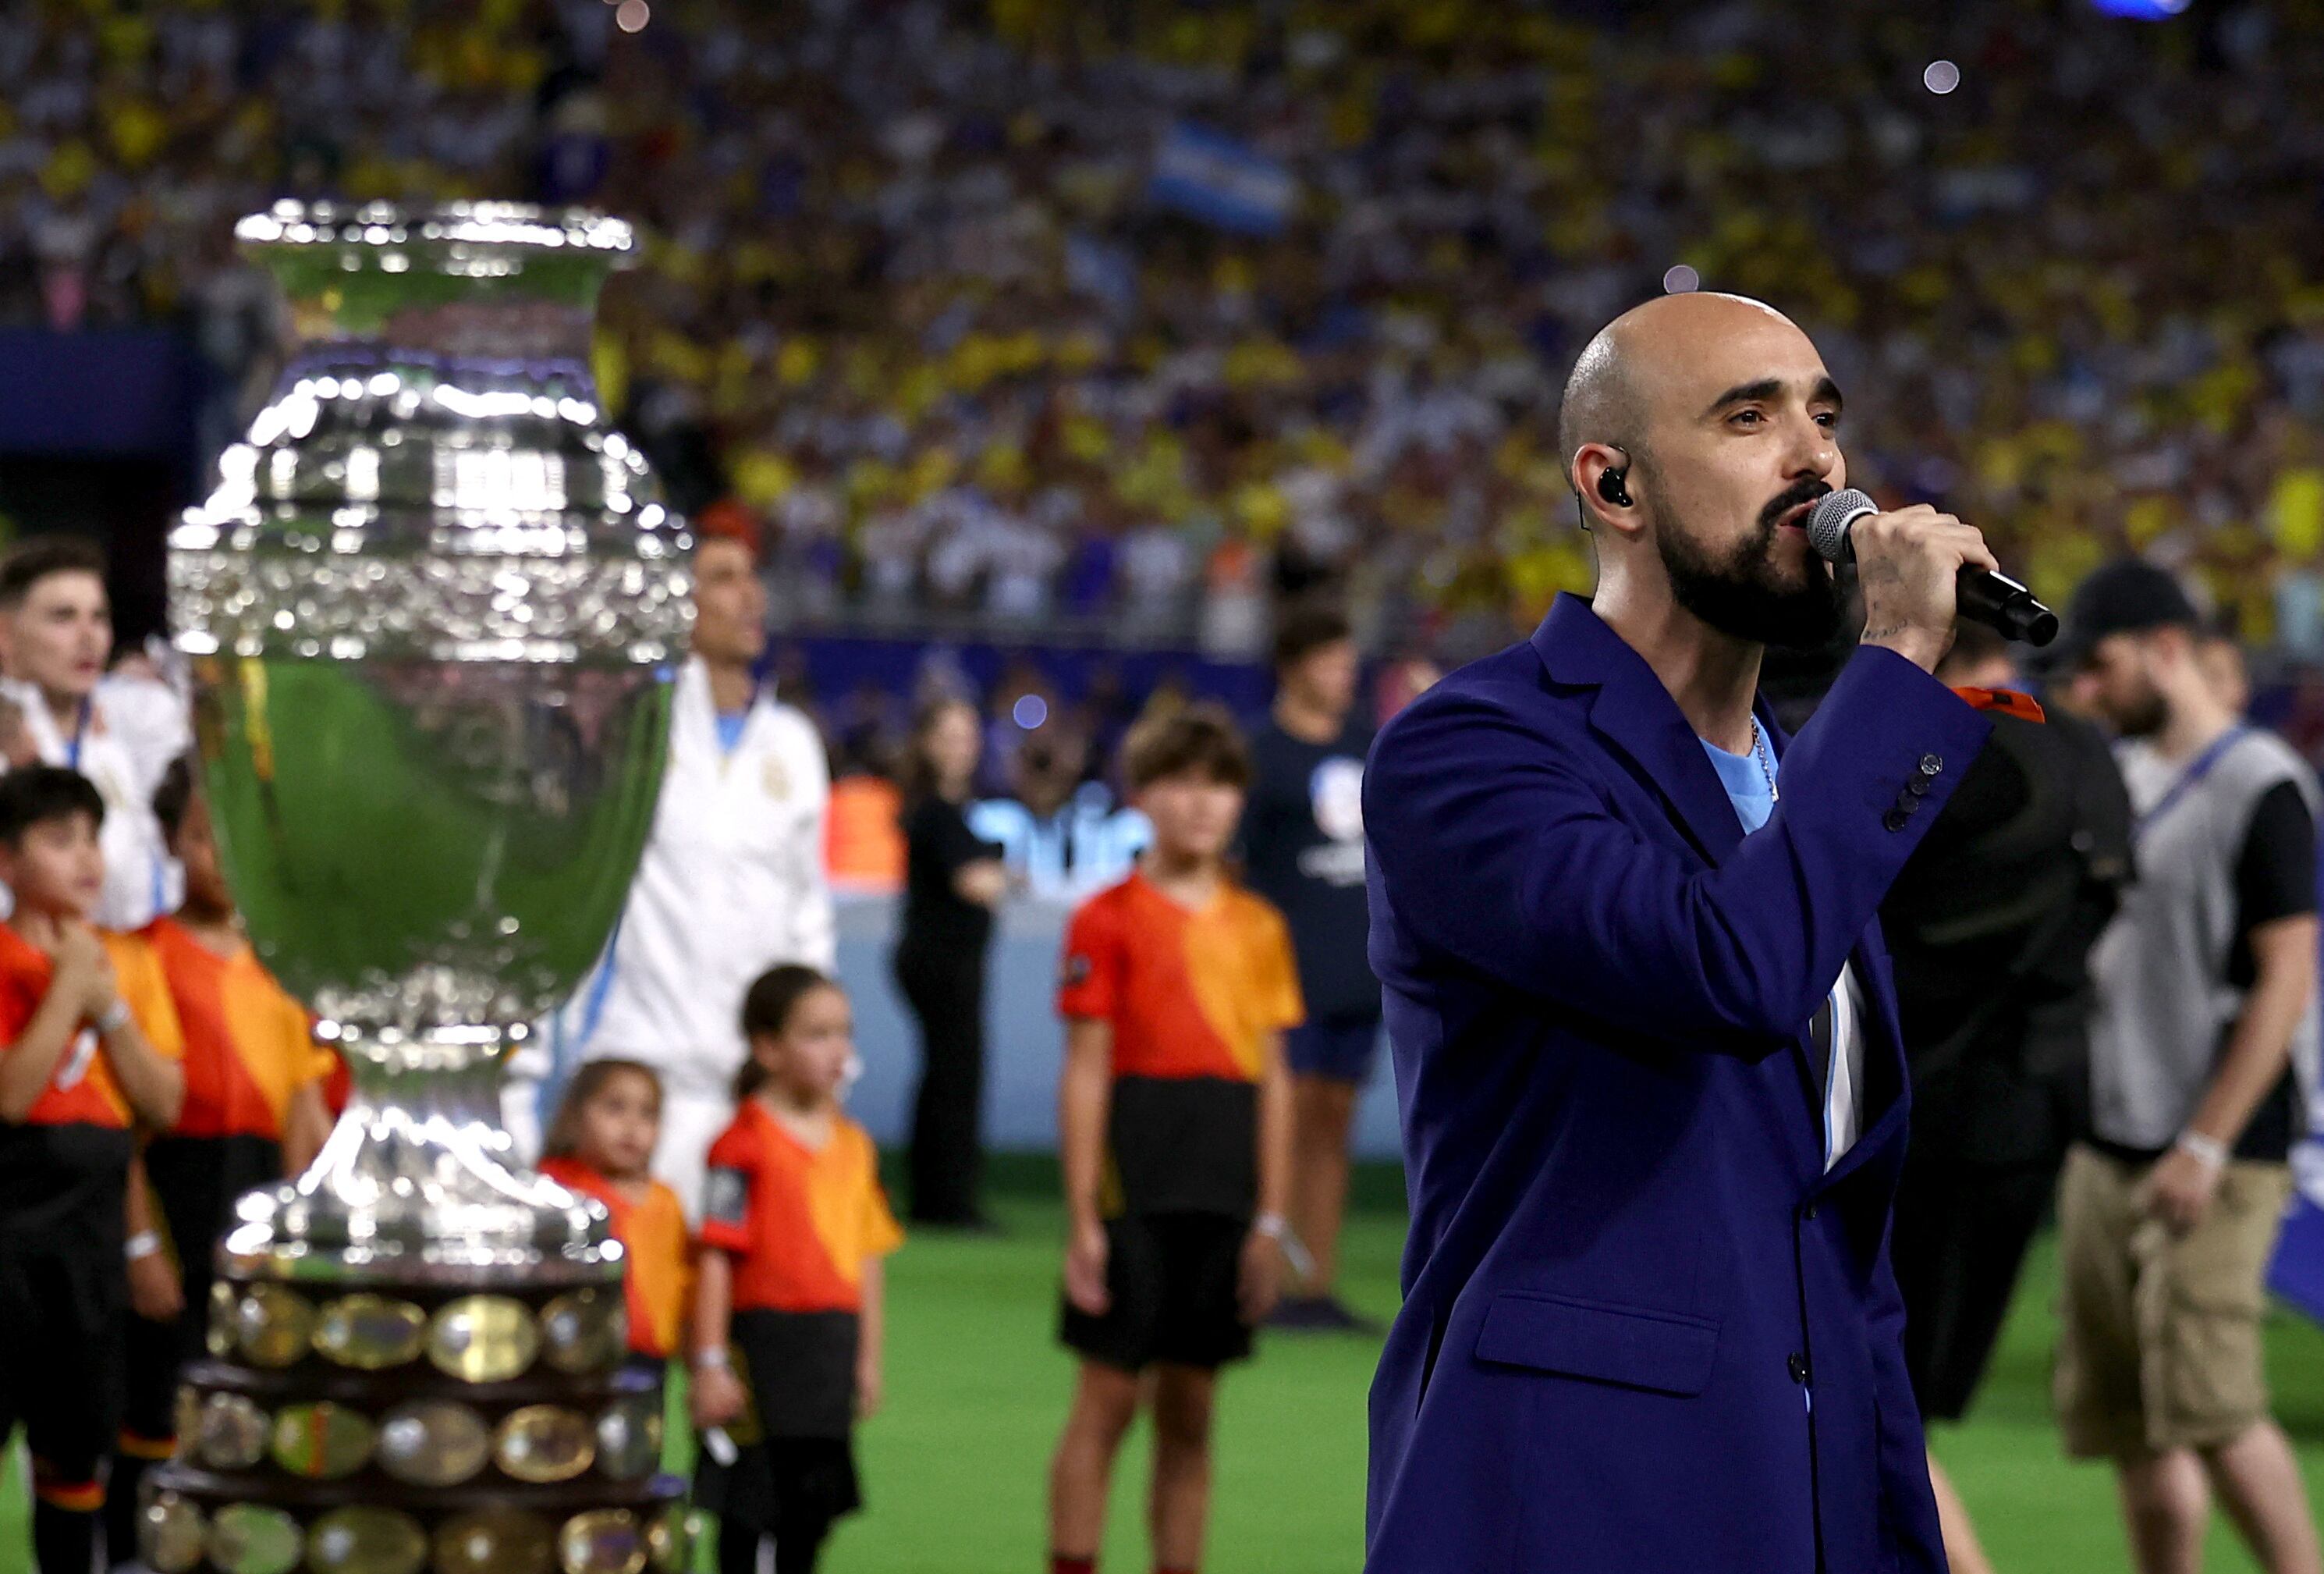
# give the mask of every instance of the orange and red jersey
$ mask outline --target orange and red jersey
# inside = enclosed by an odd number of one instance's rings
[[[634,1200],[598,1170],[575,1156],[550,1156],[541,1161],[540,1172],[571,1190],[595,1199],[608,1208],[613,1234],[626,1249],[624,1280],[630,1350],[656,1361],[668,1359],[678,1348],[690,1284],[687,1229],[682,1205],[673,1190],[658,1180],[649,1181],[645,1197]]]
[[[1255,1206],[1257,1185],[1257,1090],[1282,1031],[1300,1023],[1304,1010],[1287,925],[1269,903],[1229,883],[1199,910],[1187,908],[1137,874],[1086,902],[1074,915],[1066,934],[1058,1008],[1065,1017],[1104,1022],[1111,1028],[1111,1088],[1101,1206],[1109,1218],[1129,1213],[1197,1213],[1247,1218]]]
[[[734,1311],[858,1312],[866,1264],[897,1249],[904,1238],[878,1181],[876,1148],[864,1128],[841,1116],[821,1149],[810,1149],[756,1098],[745,1098],[731,1125],[710,1147],[701,1242],[730,1254]]]
[[[1200,912],[1185,907],[1136,873],[1078,908],[1068,928],[1058,1008],[1063,1016],[1106,1021],[1112,1028],[1112,1069],[1117,1078],[1258,1079],[1264,1070],[1263,1054],[1276,1034],[1303,1020],[1304,1011],[1287,926],[1272,904],[1240,887],[1226,884]]]
[[[86,1024],[58,1062],[48,1083],[20,1124],[30,1125],[85,1125],[125,1131],[133,1125],[132,1113],[102,1052],[93,1024]],[[181,1059],[184,1041],[158,958],[138,936],[105,932],[100,937],[115,968],[119,994],[154,1051],[166,1059]],[[8,925],[0,925],[0,1054],[10,1052],[45,998],[54,973],[51,958]]]
[[[134,1153],[132,1111],[115,1081],[94,1025],[85,1023],[60,1058],[44,1087],[19,1122],[0,1125],[0,1256],[22,1249],[87,1250],[118,1260],[127,1168]],[[108,933],[101,936],[116,976],[118,991],[155,1053],[174,1060],[183,1053],[177,1021],[158,959],[139,938]],[[0,924],[0,1059],[12,1053],[50,989],[54,973],[51,958],[9,926]]]
[[[192,1137],[255,1136],[279,1143],[289,1103],[297,1089],[329,1073],[337,1058],[314,1042],[309,1013],[285,991],[245,942],[232,955],[220,955],[174,918],[163,917],[140,933],[159,960],[184,1042],[185,1100],[173,1134]]]

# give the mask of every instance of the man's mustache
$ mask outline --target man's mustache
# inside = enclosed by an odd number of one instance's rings
[[[1763,508],[1758,522],[1763,532],[1772,532],[1784,514],[1803,504],[1812,504],[1833,490],[1829,484],[1820,479],[1810,477],[1796,483],[1781,493]]]

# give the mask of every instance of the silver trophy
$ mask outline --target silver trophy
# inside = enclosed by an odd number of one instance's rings
[[[516,1166],[497,1104],[503,1054],[576,986],[616,919],[650,827],[664,760],[670,683],[690,617],[689,541],[640,453],[607,425],[588,363],[596,293],[632,245],[628,226],[601,217],[475,203],[424,211],[281,204],[236,229],[288,296],[295,342],[288,368],[244,440],[221,457],[219,487],[172,534],[169,569],[174,637],[195,673],[200,769],[230,882],[259,953],[316,1014],[353,1072],[352,1101],[313,1166],[294,1182],[244,1196],[219,1251],[208,1349],[180,1393],[179,1455],[151,1479],[142,1553],[159,1574],[208,1568],[231,1574],[632,1574],[687,1559],[675,1480],[658,1477],[662,1393],[653,1372],[626,1367],[622,1254],[601,1208]]]

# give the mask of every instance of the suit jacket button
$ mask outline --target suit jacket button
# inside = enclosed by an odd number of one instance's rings
[[[1919,763],[1919,772],[1923,776],[1933,777],[1939,774],[1943,768],[1942,757],[1932,753],[1923,756]]]
[[[1809,1382],[1810,1371],[1805,1356],[1795,1351],[1787,1357],[1787,1369],[1793,1382],[1805,1386]]]
[[[1882,823],[1886,829],[1893,832],[1903,830],[1908,822],[1908,816],[1900,810],[1893,809],[1883,817]]]

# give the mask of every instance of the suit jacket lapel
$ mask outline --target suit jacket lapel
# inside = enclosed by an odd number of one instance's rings
[[[1876,919],[1850,952],[1849,964],[1859,984],[1863,1010],[1856,1024],[1861,1050],[1861,1073],[1858,1092],[1863,1110],[1856,1142],[1819,1183],[1827,1187],[1845,1178],[1890,1138],[1890,1126],[1902,1124],[1906,1107],[1906,1073],[1900,1021],[1884,942]],[[1820,1131],[1824,1113],[1818,1104],[1818,1086],[1809,1035],[1803,1032],[1796,1042],[1794,1057]],[[1754,708],[1761,727],[1779,761],[1790,740],[1762,699]]]
[[[1814,1065],[1816,1051],[1811,1031],[1803,1029],[1794,1041],[1793,1059],[1818,1137],[1817,1169],[1821,1177],[1826,1128],[1827,1069]],[[1755,702],[1755,714],[1779,764],[1789,741],[1788,734],[1777,724],[1763,698]],[[1868,1017],[1872,988],[1861,965],[1861,945],[1849,957],[1865,986]],[[1871,1032],[1873,1023],[1865,1020],[1855,1026],[1858,1033]]]
[[[1676,824],[1708,861],[1718,865],[1738,845],[1743,834],[1733,807],[1695,733],[1651,668],[1578,597],[1562,593],[1531,641],[1554,682],[1597,688],[1588,711],[1591,727],[1630,764],[1637,779],[1660,795]]]
[[[1717,866],[1743,840],[1740,821],[1699,738],[1650,667],[1578,597],[1562,593],[1530,640],[1554,683],[1597,689],[1588,711],[1591,726],[1630,766],[1636,778],[1661,796],[1674,822],[1709,862]],[[1865,1012],[1856,1029],[1863,1038],[1865,1117],[1856,1144],[1820,1182],[1827,1187],[1845,1177],[1888,1136],[1888,1127],[1903,1120],[1904,1082],[1900,1029],[1885,959],[1876,965],[1873,949],[1861,940],[1849,958],[1862,987]],[[1806,1023],[1803,1023],[1791,1056],[1818,1131],[1822,1127]],[[1779,757],[1788,739],[1762,699],[1754,709],[1772,754]]]

